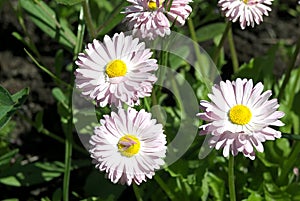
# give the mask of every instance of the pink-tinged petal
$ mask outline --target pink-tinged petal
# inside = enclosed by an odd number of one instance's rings
[[[254,27],[255,23],[258,24],[263,21],[263,15],[268,16],[268,12],[272,11],[271,10],[270,6],[272,5],[272,0],[259,0],[261,1],[253,0],[244,1],[238,0],[218,0],[218,4],[221,10],[227,18],[233,22],[239,21],[241,29],[245,29],[247,25],[248,26]]]
[[[126,36],[121,32],[120,34],[116,33],[112,38],[106,35],[103,43],[96,40],[87,45],[86,53],[80,53],[76,62],[75,62],[78,66],[75,73],[76,80],[75,78],[76,87],[80,89],[81,93],[85,96],[96,101],[99,106],[104,107],[108,105],[114,105],[118,107],[124,103],[130,106],[139,105],[139,98],[150,96],[153,84],[155,83],[157,79],[155,73],[158,67],[156,60],[151,58],[152,54],[150,50],[145,48],[145,42],[139,42],[139,39],[131,36]],[[109,63],[115,60],[120,60],[126,64],[126,74],[121,76],[113,77],[108,77],[105,70],[106,70],[108,63]]]
[[[179,0],[167,1],[173,3],[170,5],[164,5],[164,1],[158,0],[156,2],[156,9],[150,9],[148,6],[148,0],[126,0],[133,5],[131,5],[126,7],[124,12],[121,13],[126,14],[125,20],[127,23],[129,29],[133,30],[134,34],[135,34],[139,37],[148,39],[153,40],[158,37],[163,37],[171,34],[170,25],[175,21],[176,24],[182,26],[188,17],[192,10],[192,9],[188,4],[192,0]],[[165,7],[170,7],[170,10],[168,11],[165,10]]]
[[[241,79],[239,78],[231,82],[227,80],[226,82],[221,81],[219,85],[214,85],[212,89],[212,93],[208,95],[211,101],[201,100],[200,103],[200,109],[204,112],[196,114],[198,117],[208,122],[200,126],[200,135],[210,135],[209,147],[214,147],[218,150],[223,148],[223,154],[226,158],[230,153],[235,156],[239,152],[253,161],[255,158],[255,150],[262,153],[264,150],[262,143],[267,140],[274,140],[281,137],[281,132],[274,129],[268,126],[282,126],[285,124],[279,119],[285,116],[283,112],[276,110],[280,107],[276,99],[267,100],[271,97],[271,91],[267,91],[262,94],[264,86],[260,82],[253,87],[253,80]],[[229,113],[233,107],[240,107],[240,104],[248,109],[251,115],[249,121],[244,124],[240,124],[230,119]],[[243,120],[247,114],[241,106],[240,110],[245,112],[238,112],[235,114],[235,118],[240,118]],[[224,105],[228,106],[228,112],[220,110]]]
[[[111,182],[129,185],[135,183],[138,185],[144,181],[152,178],[155,173],[164,163],[163,159],[166,155],[166,137],[163,133],[162,125],[155,122],[157,121],[151,118],[151,114],[146,112],[143,110],[139,111],[139,112],[132,108],[128,108],[126,111],[120,108],[117,112],[112,112],[110,116],[105,114],[101,120],[100,119],[101,126],[96,126],[94,132],[89,142],[90,146],[89,152],[96,163],[96,168],[106,173],[107,178],[111,180]],[[140,147],[137,153],[131,156],[126,156],[122,155],[118,147],[119,143],[125,146],[130,146],[137,143],[136,141],[126,141],[120,142],[124,136],[129,135],[137,136],[140,143]],[[144,129],[133,129],[141,127]]]

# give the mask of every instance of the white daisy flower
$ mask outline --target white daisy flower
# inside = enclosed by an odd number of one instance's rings
[[[211,101],[211,102],[203,100],[199,103],[204,113],[198,113],[197,116],[209,123],[200,126],[201,130],[200,135],[210,135],[209,146],[218,149],[223,148],[223,154],[225,157],[229,156],[230,151],[233,155],[237,155],[238,152],[242,152],[246,156],[253,160],[255,157],[254,147],[258,152],[263,152],[264,150],[262,143],[267,140],[273,140],[281,137],[281,132],[269,127],[272,126],[281,126],[285,125],[278,119],[284,116],[283,112],[276,110],[280,107],[276,99],[268,100],[273,92],[269,90],[263,93],[263,83],[259,83],[254,86],[252,80],[242,79],[239,78],[235,81],[231,82],[227,80],[226,82],[222,81],[221,80],[220,85],[214,85],[212,89],[212,93],[208,95]]]
[[[131,36],[125,36],[123,32],[119,34],[115,34],[112,39],[106,35],[103,43],[95,39],[92,43],[88,44],[85,53],[80,53],[76,62],[79,68],[77,68],[75,73],[76,77],[76,87],[80,89],[83,95],[96,101],[101,107],[105,107],[107,104],[112,105],[112,104],[119,107],[123,103],[133,106],[139,104],[139,98],[142,98],[151,94],[153,85],[157,79],[154,73],[158,67],[156,59],[151,59],[152,53],[149,49],[145,49],[145,42],[139,42],[139,39]]]
[[[126,19],[128,27],[133,30],[134,33],[143,38],[147,38],[152,40],[159,36],[163,37],[166,35],[170,35],[171,32],[170,27],[173,22],[179,26],[183,26],[186,20],[189,16],[192,11],[191,6],[187,5],[193,0],[127,0],[131,5],[126,7],[124,12],[121,12],[126,14]]]
[[[165,163],[163,159],[166,154],[166,138],[163,132],[162,125],[157,123],[155,119],[151,119],[151,114],[142,110],[138,112],[134,109],[129,107],[127,111],[120,108],[117,113],[112,112],[110,116],[104,114],[104,119],[100,120],[101,126],[96,127],[90,141],[91,148],[90,149],[91,157],[97,162],[96,166],[101,171],[105,171],[108,177],[112,182],[130,185],[134,182],[139,185],[141,182],[146,181],[147,178],[151,179],[155,173],[154,171],[159,169]]]
[[[240,25],[243,30],[247,26],[249,26],[254,27],[255,23],[260,24],[263,20],[263,15],[268,16],[268,12],[272,11],[271,10],[270,6],[272,5],[272,0],[219,0],[218,5],[220,6],[222,11],[225,15],[230,21],[235,22],[239,20]]]

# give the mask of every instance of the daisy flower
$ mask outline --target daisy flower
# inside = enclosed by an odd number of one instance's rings
[[[222,11],[225,15],[230,21],[235,22],[239,20],[240,25],[243,30],[246,26],[250,26],[254,27],[255,23],[260,24],[263,20],[263,15],[268,16],[268,12],[272,11],[271,10],[270,6],[272,5],[272,0],[219,0],[218,4],[221,8]]]
[[[174,21],[178,26],[183,26],[185,22],[192,10],[192,8],[187,4],[193,1],[191,0],[130,0],[126,0],[133,5],[131,5],[126,7],[124,12],[121,12],[126,14],[126,21],[128,21],[128,27],[133,30],[134,33],[137,34],[143,38],[147,38],[152,40],[159,36],[163,37],[170,34],[170,26]]]
[[[200,102],[200,106],[204,112],[202,113],[198,113],[197,116],[209,123],[200,126],[201,130],[200,135],[210,135],[209,144],[211,148],[215,147],[218,151],[222,147],[224,157],[228,157],[230,152],[235,156],[238,152],[242,152],[244,156],[254,160],[255,156],[254,148],[259,152],[263,152],[264,150],[262,143],[267,140],[273,140],[281,137],[281,132],[269,127],[272,126],[281,126],[285,125],[278,119],[284,116],[283,112],[277,110],[279,106],[277,99],[268,100],[273,92],[269,90],[263,93],[263,83],[259,83],[254,86],[252,80],[242,79],[239,78],[235,81],[231,82],[227,80],[226,82],[222,81],[221,80],[220,85],[214,85],[212,89],[212,93],[207,95],[211,101],[210,102],[203,100]]]
[[[112,182],[130,185],[134,182],[139,185],[142,182],[152,178],[157,170],[165,163],[163,159],[166,154],[166,138],[163,132],[162,125],[157,123],[155,119],[151,119],[151,114],[142,110],[138,112],[134,109],[129,107],[127,111],[120,108],[117,113],[113,112],[109,115],[104,115],[104,119],[100,120],[101,126],[95,127],[93,136],[91,137],[90,142],[91,147],[89,151],[92,157],[96,162],[96,167],[101,171],[105,171],[108,177]]]
[[[131,106],[139,104],[139,98],[150,96],[152,90],[153,84],[157,79],[154,73],[158,67],[156,59],[151,59],[152,53],[150,49],[146,49],[144,42],[139,42],[139,39],[124,35],[124,33],[119,34],[115,34],[112,39],[106,35],[103,43],[93,39],[93,43],[88,44],[85,53],[80,53],[76,62],[79,68],[77,68],[75,73],[76,79],[75,78],[76,87],[80,89],[83,95],[96,101],[101,107],[105,107],[107,104],[119,107],[123,102]]]

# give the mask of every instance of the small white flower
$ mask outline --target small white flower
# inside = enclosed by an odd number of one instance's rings
[[[166,138],[163,132],[162,125],[157,123],[155,119],[151,119],[151,114],[142,110],[138,112],[132,108],[128,108],[128,110],[119,109],[117,113],[112,112],[110,116],[104,114],[104,119],[100,120],[101,126],[96,127],[90,141],[91,148],[90,149],[91,156],[96,162],[96,167],[101,171],[105,171],[108,177],[112,182],[130,185],[134,182],[139,185],[142,182],[152,178],[157,170],[165,163],[163,159],[166,154]]]
[[[284,116],[283,112],[276,110],[280,107],[276,99],[268,100],[272,94],[270,90],[262,93],[263,89],[262,83],[259,83],[254,86],[252,80],[242,79],[239,78],[235,81],[231,82],[227,80],[226,82],[221,81],[219,85],[214,85],[212,89],[212,93],[208,95],[211,101],[211,102],[203,100],[199,103],[204,113],[198,113],[198,116],[209,123],[200,126],[201,130],[200,135],[210,135],[209,146],[218,149],[223,148],[223,154],[226,158],[231,151],[232,155],[237,155],[238,152],[242,152],[246,156],[253,160],[255,157],[254,147],[258,152],[263,152],[264,150],[262,143],[267,140],[273,140],[281,137],[281,132],[274,129],[268,126],[281,126],[285,125],[278,119]]]
[[[149,49],[145,49],[145,42],[139,42],[139,39],[131,36],[126,36],[122,33],[116,34],[111,38],[106,35],[103,43],[95,39],[92,43],[88,44],[85,53],[80,53],[76,62],[79,68],[77,68],[75,73],[76,77],[75,81],[76,87],[80,89],[83,95],[96,101],[101,107],[105,107],[107,104],[114,105],[118,107],[125,103],[131,106],[139,104],[139,99],[151,95],[153,85],[157,79],[154,73],[158,67],[156,59],[151,59],[152,53]]]

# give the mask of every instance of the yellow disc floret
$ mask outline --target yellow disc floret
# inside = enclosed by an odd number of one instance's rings
[[[156,10],[157,8],[157,6],[156,1],[149,1],[148,4],[148,8],[151,10]]]
[[[131,135],[126,135],[122,137],[121,137],[117,145],[118,147],[119,152],[124,156],[129,157],[131,157],[138,153],[140,148],[140,143],[139,139],[135,136]]]
[[[242,0],[246,5],[248,2],[248,0]]]
[[[229,117],[232,123],[240,125],[244,125],[250,122],[252,115],[251,111],[250,110],[247,106],[241,105],[237,105],[233,107],[232,107],[229,112]]]
[[[121,60],[117,59],[118,60],[114,60],[107,64],[106,69],[106,74],[107,74],[109,78],[118,77],[124,76],[126,74],[127,70],[126,64]]]

